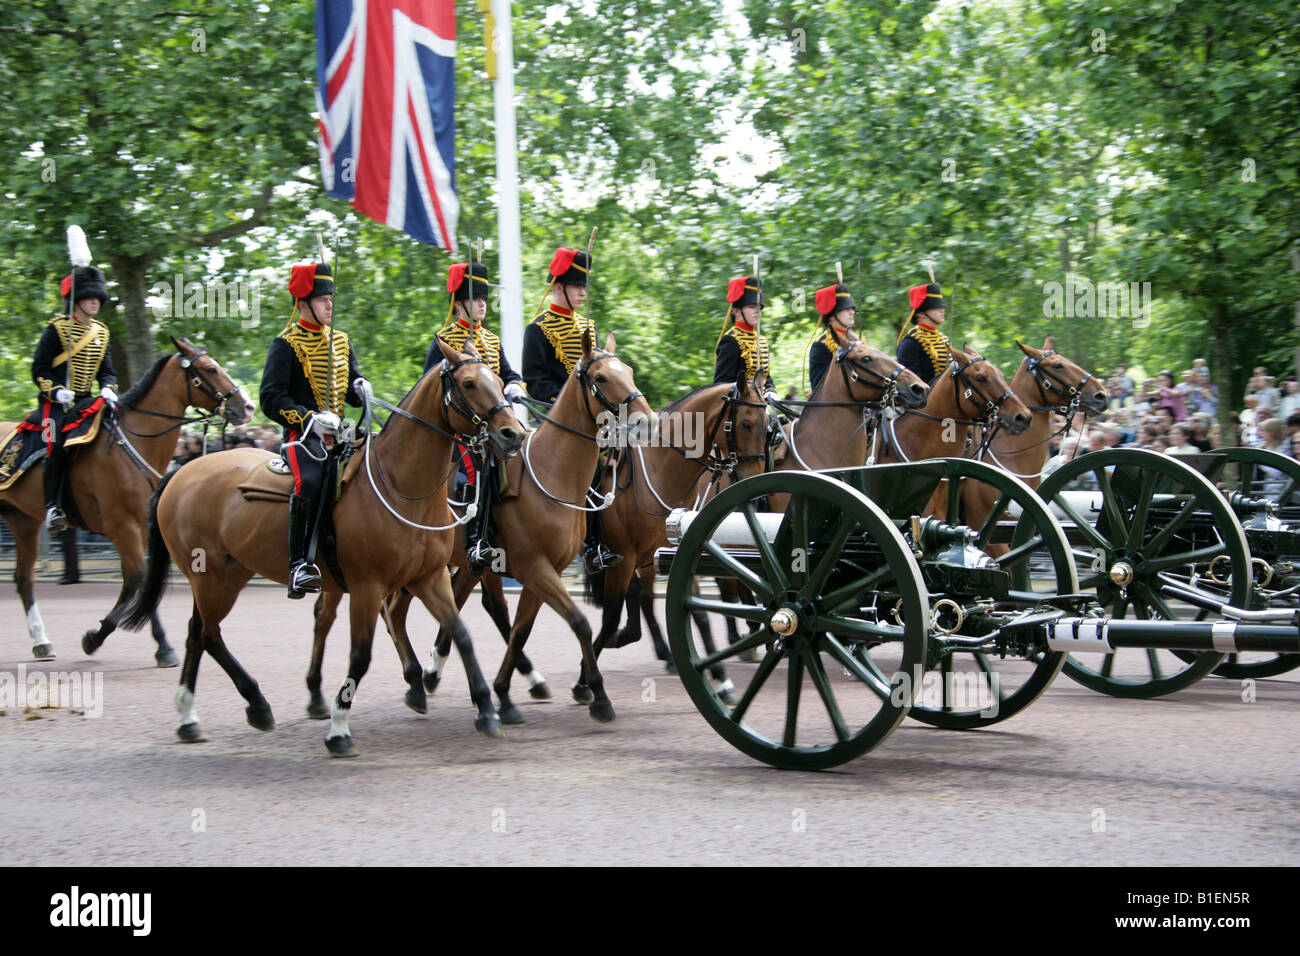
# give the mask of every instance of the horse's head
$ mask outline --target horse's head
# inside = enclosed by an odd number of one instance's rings
[[[633,436],[651,436],[656,433],[657,420],[647,401],[636,386],[632,369],[615,356],[615,335],[608,333],[604,351],[595,349],[592,333],[584,330],[582,341],[582,357],[575,365],[573,374],[581,386],[582,400],[588,414],[599,430],[603,416],[606,423],[612,418],[620,433]]]
[[[994,417],[1009,434],[1016,435],[1025,431],[1031,423],[1031,415],[1023,401],[1015,395],[1001,371],[984,357],[969,352],[963,343],[963,350],[951,349],[953,364],[951,372],[957,391],[957,407],[961,413],[975,420],[984,420]]]
[[[251,422],[256,407],[248,393],[234,382],[221,366],[201,347],[194,344],[184,337],[178,338],[172,335],[171,339],[177,351],[176,361],[186,382],[187,404],[220,414],[230,424],[241,425]]]
[[[760,370],[752,381],[748,380],[742,365],[735,384],[724,401],[722,424],[715,431],[715,442],[721,457],[735,460],[734,480],[743,479],[764,472],[767,466],[767,447],[771,424],[764,394],[769,385],[765,372]]]
[[[461,434],[471,434],[486,426],[493,451],[501,458],[511,458],[519,452],[527,430],[516,418],[511,405],[503,396],[501,380],[479,356],[472,343],[467,343],[465,352],[460,352],[438,337],[437,341],[445,360],[441,368],[445,409],[450,429]]]
[[[929,386],[910,370],[902,366],[892,357],[862,340],[853,329],[841,333],[837,330],[833,333],[841,347],[833,358],[849,385],[849,395],[854,401],[878,402],[892,390],[906,407],[915,409],[924,407],[928,400]]]
[[[1044,405],[1068,406],[1076,404],[1088,415],[1100,414],[1108,408],[1109,397],[1103,383],[1081,367],[1053,350],[1052,336],[1047,336],[1042,349],[1035,349],[1016,340],[1016,344],[1026,356],[1025,365],[1035,380]]]

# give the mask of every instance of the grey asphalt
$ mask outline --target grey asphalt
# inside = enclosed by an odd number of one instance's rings
[[[258,680],[275,711],[277,728],[265,734],[248,727],[234,686],[209,658],[200,671],[196,706],[208,741],[190,746],[175,741],[172,701],[179,671],[155,669],[149,636],[119,632],[91,659],[79,650],[79,635],[106,610],[117,587],[99,582],[70,587],[38,584],[37,596],[60,659],[45,663],[31,661],[20,605],[12,590],[0,597],[0,673],[75,671],[103,675],[102,716],[10,705],[0,717],[0,865],[575,864],[1292,865],[1300,852],[1300,764],[1295,743],[1300,704],[1300,674],[1260,681],[1245,703],[1240,682],[1211,679],[1160,702],[1103,698],[1062,678],[1032,707],[997,727],[971,733],[936,730],[908,721],[877,750],[833,772],[797,773],[773,770],[732,749],[697,715],[677,678],[664,673],[646,641],[601,658],[617,721],[599,726],[567,695],[578,661],[576,641],[553,613],[543,610],[528,648],[556,691],[551,702],[532,702],[517,679],[514,692],[529,721],[496,741],[475,734],[462,668],[455,657],[425,716],[407,710],[395,653],[382,627],[376,637],[374,663],[357,696],[351,725],[361,756],[348,761],[329,757],[322,743],[327,723],[306,719],[304,678],[310,644],[311,602],[289,602],[278,588],[249,588],[226,623],[227,645]],[[465,616],[489,680],[504,648],[474,599]],[[184,585],[169,590],[163,620],[180,651],[190,601]],[[348,641],[340,624],[326,655],[325,688],[330,697],[345,677]],[[412,614],[416,648],[427,655],[434,625],[419,611]]]

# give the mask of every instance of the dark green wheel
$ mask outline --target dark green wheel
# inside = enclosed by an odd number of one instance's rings
[[[1237,606],[1247,607],[1252,588],[1250,555],[1242,527],[1225,498],[1206,477],[1176,458],[1137,449],[1110,449],[1083,454],[1052,473],[1039,488],[1040,495],[1062,519],[1074,550],[1083,592],[1096,592],[1098,602],[1111,618],[1190,619],[1199,609],[1161,593],[1165,583],[1192,589]],[[1093,690],[1122,698],[1155,698],[1188,687],[1222,664],[1224,654],[1196,654],[1187,662],[1170,652],[1147,649],[1070,656],[1063,669],[1068,676]]]
[[[980,534],[973,547],[983,551],[1012,576],[1008,602],[1000,602],[1000,613],[1029,610],[1059,594],[1075,594],[1080,589],[1075,565],[1065,533],[1042,500],[1023,481],[1004,471],[978,461],[956,458],[939,461],[947,478],[942,519],[950,525],[965,524]],[[960,651],[946,653],[919,689],[910,716],[932,726],[950,729],[973,729],[997,723],[1012,716],[1037,699],[1061,670],[1066,654],[1030,646],[1026,656]]]
[[[929,606],[917,561],[890,517],[859,491],[827,476],[787,471],[751,477],[723,491],[699,512],[683,534],[669,575],[666,609],[669,640],[680,678],[697,709],[720,735],[745,754],[780,768],[809,770],[831,768],[873,749],[906,717],[911,696],[900,676],[924,667]],[[743,635],[751,622],[760,629],[708,655],[691,625],[692,610],[734,619]],[[733,577],[754,593],[754,604],[730,603],[691,593],[691,581],[698,575]],[[896,645],[899,672],[887,678],[861,663],[853,652],[858,646]],[[729,662],[740,697],[733,706],[724,702],[707,677],[707,668],[719,659]],[[761,509],[767,496],[780,492],[791,496],[773,543],[762,528],[778,519]],[[747,677],[735,662],[745,650],[765,645],[766,654]]]
[[[1292,527],[1300,527],[1300,462],[1267,449],[1231,447],[1213,450],[1203,457],[1210,465],[1203,473],[1225,491],[1235,491],[1251,497],[1268,499],[1276,503],[1276,517]],[[1284,593],[1300,582],[1299,555],[1262,551],[1251,544],[1256,566],[1254,604],[1255,608],[1300,607],[1300,600],[1295,593]],[[1232,679],[1261,679],[1287,672],[1300,666],[1300,654],[1271,654],[1243,653],[1229,655],[1213,672],[1214,676]],[[1191,659],[1191,652],[1176,652],[1181,659]]]

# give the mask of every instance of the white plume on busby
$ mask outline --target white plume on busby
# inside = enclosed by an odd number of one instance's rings
[[[77,225],[70,225],[67,230],[67,242],[70,262],[75,267],[85,267],[91,265],[92,257],[85,234],[81,227]]]

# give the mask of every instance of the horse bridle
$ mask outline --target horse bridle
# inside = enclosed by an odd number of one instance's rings
[[[1092,378],[1091,373],[1085,371],[1081,380],[1076,384],[1072,385],[1046,368],[1041,367],[1044,360],[1050,356],[1058,354],[1054,349],[1047,349],[1037,359],[1026,356],[1025,362],[1040,392],[1040,396],[1046,404],[1042,406],[1029,406],[1033,411],[1058,411],[1072,416],[1082,401],[1082,390]],[[1050,404],[1048,391],[1063,395],[1067,399],[1065,403]]]
[[[132,430],[119,420],[120,427],[126,432],[137,438],[151,438],[161,436],[186,424],[206,422],[215,417],[224,417],[225,407],[230,398],[239,393],[240,387],[232,381],[232,388],[223,394],[200,376],[215,376],[217,372],[200,369],[194,364],[195,360],[209,354],[205,348],[191,345],[194,350],[193,356],[187,356],[183,351],[177,350],[178,362],[186,382],[186,407],[199,408],[194,399],[194,388],[211,400],[214,407],[210,412],[191,418],[184,415],[176,416],[131,406],[131,410],[139,414],[171,420],[177,422],[156,433],[143,433]]]
[[[976,363],[987,361],[983,356],[976,355],[971,357],[964,365],[959,365],[954,358],[951,362],[956,408],[960,411],[963,398],[968,399],[974,398],[984,405],[982,422],[973,420],[967,424],[985,424],[991,426],[996,424],[1001,405],[1015,395],[1009,387],[995,399],[991,399],[977,385],[966,378],[964,373]],[[962,386],[966,390],[963,397]]]
[[[621,410],[644,394],[639,390],[631,393],[620,402],[616,404],[610,401],[599,388],[597,384],[590,376],[590,370],[600,362],[615,357],[613,353],[601,351],[588,362],[579,358],[575,370],[584,393],[584,405],[593,424],[597,424],[596,416],[591,412],[590,398],[595,397],[603,409],[617,418]]]
[[[480,364],[487,365],[486,361],[480,358],[469,357],[455,363],[443,362],[442,378],[443,384],[444,408],[457,413],[474,425],[476,436],[480,436],[488,427],[493,417],[512,406],[504,398],[493,405],[485,414],[481,416],[468,407],[469,402],[454,374],[460,368],[469,364]],[[447,418],[448,427],[451,423],[448,413]]]

